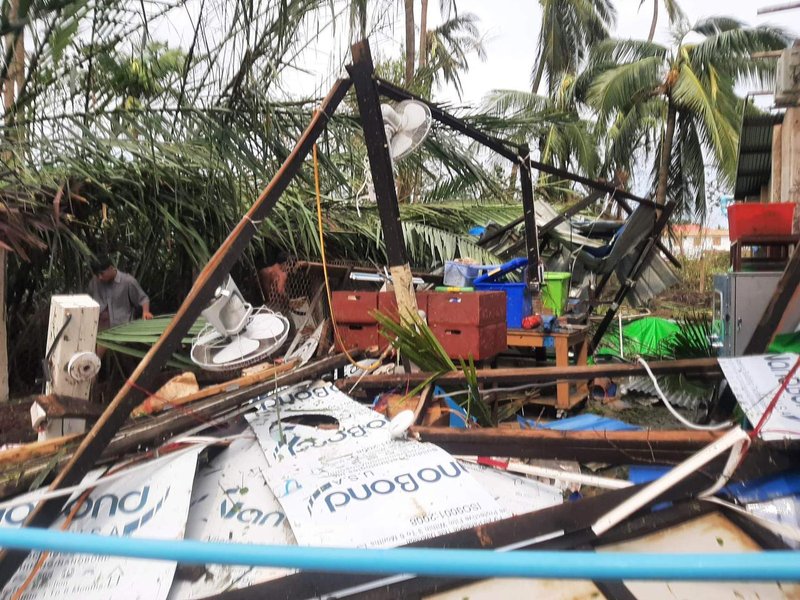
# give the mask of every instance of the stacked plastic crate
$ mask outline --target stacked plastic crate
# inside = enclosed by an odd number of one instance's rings
[[[427,321],[433,332],[451,358],[482,360],[492,358],[507,348],[506,297],[505,292],[468,292],[462,293],[440,292],[417,292],[417,307],[427,315]],[[390,317],[397,319],[397,306],[394,292],[338,291],[333,293],[333,309],[342,343],[347,349],[358,348],[365,349],[374,347],[385,348],[389,342],[379,333],[379,326],[374,316],[375,309]]]
[[[506,296],[505,292],[467,292],[461,293],[441,292],[431,294],[428,299],[428,322],[434,334],[450,357],[456,359],[468,359],[469,355],[475,360],[485,360],[493,357],[507,348]]]

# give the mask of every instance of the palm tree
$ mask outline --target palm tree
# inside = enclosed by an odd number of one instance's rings
[[[596,176],[600,167],[597,135],[590,123],[580,117],[574,95],[576,77],[565,76],[552,97],[543,96],[524,91],[510,90],[495,90],[484,99],[485,110],[497,120],[483,123],[484,127],[518,144],[526,144],[533,140],[539,140],[540,161],[592,177]],[[538,191],[552,197],[562,195],[565,190],[561,182],[554,182],[540,174],[537,185]],[[517,166],[513,164],[509,187],[516,188]]]
[[[663,0],[665,8],[667,12],[669,24],[672,26],[681,22],[685,22],[686,18],[684,13],[676,0]],[[653,15],[647,41],[652,42],[654,37],[658,20],[659,8],[659,4],[660,0],[653,0]],[[639,9],[644,5],[645,0],[640,0]]]
[[[611,0],[540,0],[542,11],[542,22],[538,37],[537,51],[532,76],[532,92],[537,93],[545,74],[547,78],[549,91],[553,91],[557,83],[565,73],[577,73],[582,63],[593,45],[607,38],[616,20],[616,11]]]
[[[606,158],[607,165],[631,165],[632,151],[648,140],[657,140],[654,166],[656,202],[664,205],[669,198],[677,202],[679,210],[690,209],[701,215],[705,213],[705,157],[729,182],[734,176],[742,107],[742,100],[735,94],[736,83],[753,82],[766,83],[774,69],[774,65],[751,58],[753,52],[781,49],[788,44],[789,36],[781,29],[765,26],[747,27],[733,18],[715,17],[700,22],[690,28],[677,26],[673,31],[675,46],[667,47],[652,42],[632,40],[608,40],[595,47],[586,71],[581,76],[588,102],[598,111],[598,127],[610,131],[611,141]]]

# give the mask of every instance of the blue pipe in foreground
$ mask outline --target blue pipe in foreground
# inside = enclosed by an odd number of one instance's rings
[[[529,551],[497,552],[485,550],[425,549],[410,548],[390,549],[366,549],[252,545],[248,544],[140,539],[25,528],[0,528],[0,547],[17,549],[118,556],[175,561],[194,564],[219,564],[280,567],[316,571],[374,574],[410,574],[467,578],[510,577],[604,580],[800,581],[800,551],[771,551],[729,554],[670,554],[600,553],[580,551]]]

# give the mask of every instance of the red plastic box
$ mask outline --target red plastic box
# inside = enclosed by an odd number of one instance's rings
[[[487,291],[483,292],[472,292],[458,293],[442,292],[432,293],[428,300],[428,310],[427,315],[429,324],[463,326],[478,326],[506,322],[506,293],[498,291]]]
[[[337,324],[375,324],[376,320],[372,314],[378,307],[378,292],[374,291],[334,291],[332,294],[332,307],[333,315],[336,320]]]
[[[441,344],[448,356],[454,359],[462,359],[467,360],[471,356],[475,361],[489,359],[507,349],[506,334],[506,323],[504,322],[480,326],[458,326],[434,324],[431,328],[434,334]]]
[[[378,310],[397,321],[397,309],[396,296],[394,291],[378,292]],[[432,292],[423,291],[416,293],[416,297],[418,309],[428,314],[428,299]]]
[[[337,327],[342,343],[340,346],[337,339],[336,346],[339,351],[344,349],[351,350],[357,348],[364,350],[377,346],[384,349],[389,343],[379,332],[379,326],[376,324],[343,324],[337,323]]]
[[[751,236],[790,235],[792,231],[795,212],[797,204],[793,203],[769,203],[741,202],[732,204],[728,207],[729,233],[730,240],[734,242],[744,236]]]

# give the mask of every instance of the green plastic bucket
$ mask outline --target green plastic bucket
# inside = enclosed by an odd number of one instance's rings
[[[553,311],[555,315],[559,316],[564,312],[569,294],[569,287],[571,274],[567,272],[554,272],[546,271],[544,274],[544,285],[542,291],[542,302],[545,307]]]

